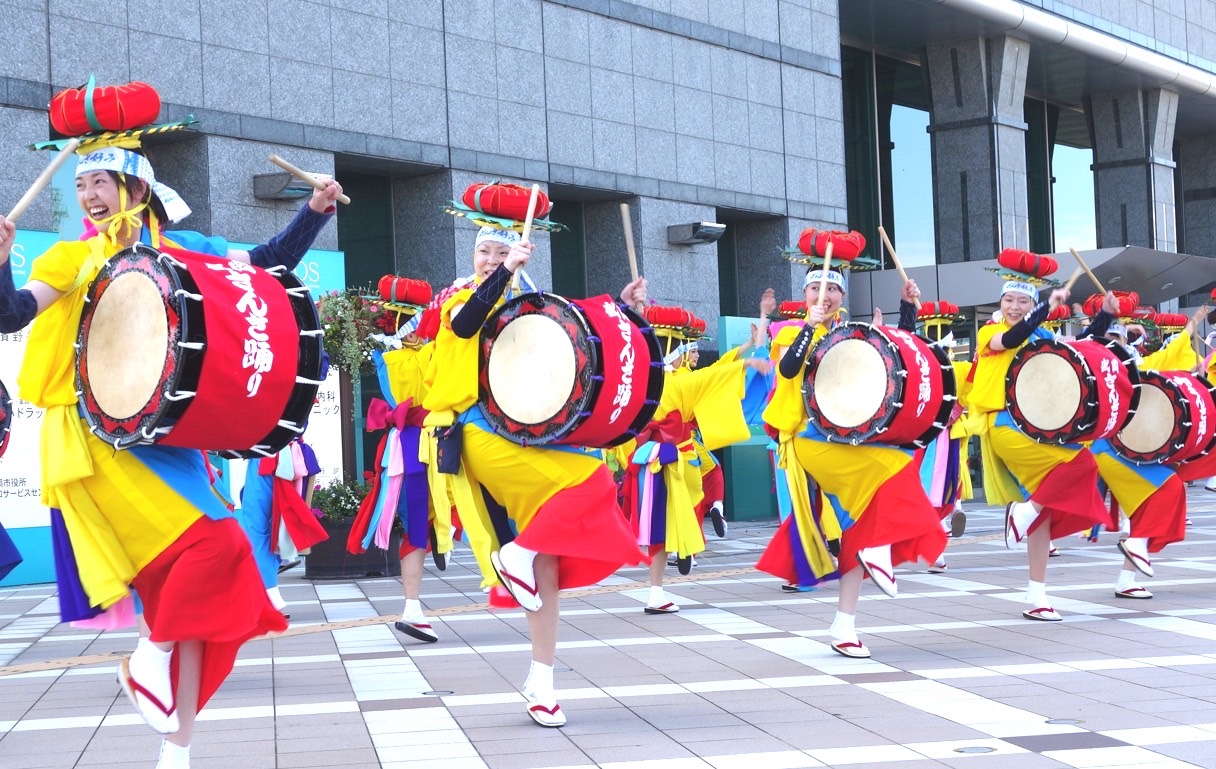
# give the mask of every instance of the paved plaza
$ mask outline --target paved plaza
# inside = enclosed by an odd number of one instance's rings
[[[237,668],[204,713],[193,750],[193,767],[219,769],[328,767],[418,769],[562,767],[772,769],[819,766],[996,769],[1216,766],[1216,493],[1190,489],[1192,517],[1187,539],[1155,560],[1157,578],[1143,583],[1157,595],[1150,601],[1118,600],[1112,588],[1120,562],[1111,532],[1094,545],[1075,537],[1057,541],[1063,555],[1050,563],[1050,591],[1064,623],[1035,623],[1021,618],[1026,556],[1004,549],[999,511],[972,507],[967,534],[949,545],[947,575],[900,569],[898,599],[887,599],[867,584],[856,622],[873,660],[851,660],[831,652],[826,635],[837,597],[834,586],[799,595],[781,592],[777,580],[750,570],[774,527],[738,524],[726,540],[713,540],[689,578],[669,589],[683,609],[675,616],[645,616],[644,571],[624,570],[601,587],[564,596],[556,679],[568,726],[548,731],[529,722],[519,693],[530,657],[522,612],[486,612],[469,550],[459,550],[446,572],[428,571],[422,593],[442,640],[430,646],[404,637],[376,618],[401,612],[400,584],[391,579],[312,583],[295,570],[283,575],[294,634],[245,646]],[[135,633],[96,633],[59,625],[52,586],[0,589],[0,684],[0,769],[154,765],[161,738],[142,725],[114,682],[115,655],[135,647]]]

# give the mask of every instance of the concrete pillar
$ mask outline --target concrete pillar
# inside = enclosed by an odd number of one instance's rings
[[[392,186],[395,254],[395,264],[399,274],[425,276],[437,290],[448,285],[457,278],[470,275],[473,269],[472,256],[478,227],[466,218],[450,216],[442,210],[451,200],[459,200],[469,184],[489,181],[485,176],[462,171],[446,170],[435,174],[394,178]],[[535,232],[531,239],[537,246],[526,270],[530,278],[542,289],[548,289],[552,278],[548,233]],[[530,186],[530,180],[505,180],[526,186]]]
[[[1180,140],[1178,162],[1182,167],[1181,189],[1175,191],[1182,209],[1182,241],[1179,245],[1179,250],[1196,255],[1216,255],[1216,132],[1201,135],[1189,136]]]
[[[1099,248],[1135,245],[1166,251],[1177,251],[1175,204],[1173,143],[1178,94],[1165,88],[1092,95],[1090,102],[1090,122],[1093,141],[1097,228],[1097,244]]]
[[[1029,42],[1011,37],[966,39],[928,45],[926,56],[932,102],[930,131],[933,151],[935,222],[939,263],[992,259],[1002,247],[1029,247],[1024,115],[1023,111]]]

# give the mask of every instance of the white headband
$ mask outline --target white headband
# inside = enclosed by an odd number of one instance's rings
[[[1108,333],[1112,333],[1117,334],[1126,339],[1128,335],[1128,330],[1123,324],[1113,323],[1108,326]]]
[[[146,157],[122,148],[108,147],[91,152],[78,160],[76,172],[77,177],[96,171],[111,171],[134,176],[146,182],[151,188],[154,195],[160,200],[170,221],[176,223],[187,217],[192,211],[174,189],[157,181],[150,163]]]
[[[804,288],[814,283],[818,283],[823,280],[824,273],[822,269],[819,269],[808,272],[804,280]],[[844,290],[844,278],[841,272],[834,270],[829,270],[827,274],[827,282],[834,284],[841,288],[842,293]]]
[[[494,242],[506,245],[511,246],[520,241],[521,237],[516,231],[486,226],[480,229],[477,235],[475,243],[475,248],[484,242]]]
[[[1005,282],[1002,291],[1002,295],[1012,292],[1024,294],[1036,300],[1038,299],[1038,289],[1033,285],[1024,281],[1010,280]]]

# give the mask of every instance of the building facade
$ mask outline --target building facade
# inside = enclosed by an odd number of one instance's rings
[[[639,261],[655,301],[683,303],[714,325],[719,314],[750,314],[764,287],[799,296],[802,276],[778,255],[807,226],[859,229],[888,268],[876,231],[882,224],[926,290],[969,306],[980,304],[976,270],[1006,245],[1046,252],[1126,246],[1203,255],[1216,253],[1216,74],[1216,2],[1205,0],[494,0],[186,0],[182,2],[49,0],[6,6],[7,44],[0,52],[0,195],[15,201],[46,161],[24,147],[49,135],[45,108],[53,91],[96,75],[99,84],[143,80],[156,84],[165,102],[162,119],[198,118],[196,133],[149,149],[158,171],[195,209],[183,226],[259,243],[278,231],[299,203],[257,199],[251,177],[276,170],[265,161],[272,151],[311,171],[336,173],[354,200],[317,246],[346,252],[347,285],[367,285],[386,272],[425,277],[438,286],[468,272],[474,229],[440,210],[471,182],[494,177],[545,184],[567,233],[544,237],[530,271],[539,282],[569,296],[617,292],[629,275],[618,202],[631,202]],[[893,275],[858,280],[850,296],[855,313],[895,303]],[[699,220],[726,223],[726,234],[714,244],[672,245],[666,228]],[[24,228],[55,230],[55,213],[44,195],[21,221]],[[1185,307],[1216,275],[1174,290]]]

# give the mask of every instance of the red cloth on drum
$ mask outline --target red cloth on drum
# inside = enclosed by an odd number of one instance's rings
[[[281,477],[275,476],[272,480],[272,513],[271,532],[278,532],[281,524],[285,525],[289,536],[297,550],[303,551],[327,539],[329,535],[297,491],[293,483]],[[274,552],[277,552],[277,537],[274,541]]]
[[[1052,539],[1075,534],[1106,522],[1109,516],[1097,487],[1099,475],[1096,460],[1087,448],[1076,454],[1072,460],[1058,465],[1047,474],[1038,488],[1030,494],[1029,500],[1042,505],[1045,513],[1050,513]],[[1047,516],[1042,516],[1030,527],[1028,534],[1037,529]]]
[[[1186,496],[1184,483],[1175,473],[1133,513],[1129,516],[1131,525],[1131,537],[1148,538],[1148,552],[1160,552],[1166,545],[1184,540],[1186,531]]]
[[[158,642],[203,641],[202,672],[198,708],[202,709],[230,672],[242,643],[269,632],[281,632],[287,628],[287,620],[270,603],[252,555],[249,541],[235,519],[214,520],[204,516],[187,529],[176,541],[136,575],[133,582],[143,604],[145,617],[151,630],[151,640]],[[176,681],[178,656],[173,655],[173,676]]]
[[[702,476],[702,483],[704,496],[696,508],[699,524],[703,526],[705,517],[715,501],[724,500],[724,479],[721,466],[717,464],[712,470]]]
[[[928,502],[921,484],[916,462],[907,464],[878,488],[865,510],[851,527],[845,530],[841,539],[838,560],[842,574],[858,566],[857,553],[860,549],[888,544],[892,546],[892,565],[920,559],[931,564],[945,551],[947,539],[935,510]]]
[[[645,563],[628,524],[617,503],[616,487],[607,465],[601,465],[581,484],[559,491],[543,504],[515,540],[521,547],[559,557],[559,589],[569,589],[593,584],[609,576],[624,565],[636,565]]]

